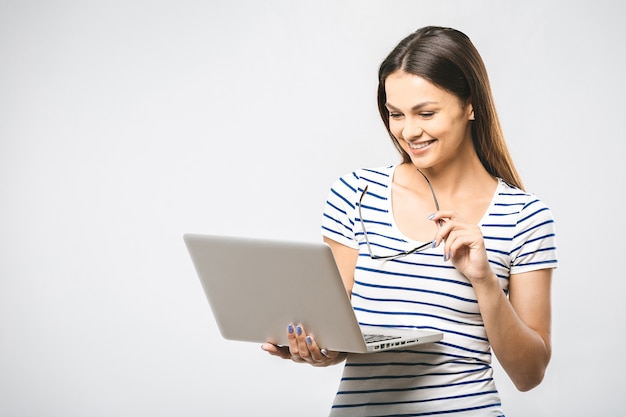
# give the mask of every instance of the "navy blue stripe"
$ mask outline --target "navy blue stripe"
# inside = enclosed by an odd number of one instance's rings
[[[366,407],[370,407],[394,405],[419,404],[436,401],[448,401],[494,394],[497,391],[493,390],[494,391],[486,391],[482,392],[450,396],[433,398],[420,400],[384,402],[372,402],[338,405],[333,406],[333,408],[345,408]],[[421,416],[457,412],[461,411],[458,409],[456,410],[447,410],[444,412],[431,412],[414,414],[416,413],[404,414],[406,416]],[[495,406],[496,405],[485,405],[460,409],[465,411],[482,409]],[[402,416],[397,413],[392,416]],[[497,403],[498,407],[501,403]]]
[[[370,210],[384,213],[388,213],[388,210],[376,207],[369,205],[361,205],[361,208],[364,210]]]
[[[387,226],[391,226],[391,224],[387,222],[383,222],[370,220],[363,219],[363,223],[366,224],[371,224]],[[359,221],[361,221],[361,219],[356,219]],[[369,237],[369,233],[368,231],[368,235]]]
[[[340,181],[347,187],[352,191],[356,193],[356,189],[349,184],[344,178],[340,178]],[[336,193],[340,198],[342,196]],[[334,189],[332,189],[330,190],[334,191]],[[358,179],[358,177],[354,176]]]
[[[492,381],[494,378],[485,378],[483,379],[470,381],[466,381],[455,383],[437,385],[433,385],[414,387],[399,388],[381,389],[377,389],[356,391],[339,391],[337,394],[339,395],[352,394],[367,394],[372,393],[393,392],[397,392],[418,391],[431,389],[444,388],[477,384]]]
[[[531,262],[518,264],[515,266],[520,267],[528,266],[541,265],[553,265],[557,264],[557,260],[553,259],[553,260],[540,261],[536,262]]]
[[[337,219],[326,214],[324,214],[324,217],[327,218],[336,224],[337,224],[344,228],[345,230],[352,231],[353,227],[353,223],[350,224],[350,226],[343,224],[342,222]],[[324,226],[321,227],[328,229],[328,228]]]
[[[555,222],[552,220],[547,220],[547,221],[537,224],[532,227],[525,229],[513,237],[515,238],[519,238],[519,237],[527,234],[535,230],[535,229],[542,228],[542,226],[553,223]]]
[[[451,319],[444,316],[422,313],[406,311],[389,311],[375,310],[367,309],[359,307],[355,307],[354,310],[363,312],[367,313],[384,315],[393,316],[409,316],[426,317],[435,318],[447,322],[464,325],[464,326],[485,327],[481,324],[469,323],[464,321]]]
[[[529,244],[531,244],[535,242],[540,241],[551,238],[554,238],[554,233],[549,233],[551,234],[547,234],[535,237],[536,238],[529,239],[525,241],[519,246],[512,249],[512,253],[520,250],[525,246]]]
[[[385,184],[382,183],[365,177],[360,177],[364,180],[371,184],[376,184],[374,185],[380,186],[386,188]]]
[[[341,236],[345,238],[347,238],[347,237],[339,232],[328,228],[323,226],[322,229],[323,230],[327,231],[331,233],[336,236]]]
[[[359,321],[359,326],[372,326],[384,328],[395,329],[410,329],[429,330],[444,333],[444,339],[446,334],[452,334],[479,341],[488,342],[487,338],[465,333],[463,332],[452,330],[448,328],[444,328],[429,326],[402,325],[395,324],[377,323],[370,323]]]
[[[368,238],[371,237],[375,236],[385,238],[389,240],[390,240],[402,243],[406,243],[406,240],[387,236],[374,232],[368,232]],[[374,246],[385,247],[374,243],[370,242],[370,246]],[[365,244],[365,242],[358,242],[361,244]],[[363,234],[363,232],[359,232],[359,234]]]
[[[335,205],[331,202],[327,200],[326,203],[327,206],[331,207],[338,212],[343,215],[347,216],[347,212],[341,208]],[[325,211],[324,216],[325,214],[328,218],[328,215]]]
[[[437,281],[449,283],[471,287],[471,283],[464,281],[460,281],[452,279],[424,275],[403,273],[382,270],[360,266],[357,266],[356,269],[371,272],[402,277],[416,278],[433,281]],[[382,286],[380,288],[406,289],[411,290],[415,290],[407,287],[388,287]],[[378,287],[373,284],[366,284],[359,281],[354,281],[362,285],[369,285],[373,287]],[[464,300],[462,297],[458,299]]]
[[[334,189],[330,191],[337,196],[339,198],[345,202],[349,207],[354,208],[355,206],[349,201],[346,198],[339,194]]]
[[[480,313],[476,313],[469,311],[465,311],[453,308],[446,305],[431,303],[420,301],[416,301],[403,298],[402,299],[384,298],[376,298],[368,297],[364,296],[357,292],[352,292],[352,297],[355,298],[356,297],[370,301],[391,302],[408,304],[415,305],[422,305],[429,306],[466,315],[480,315]]]

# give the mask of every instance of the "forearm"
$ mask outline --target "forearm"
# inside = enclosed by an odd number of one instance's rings
[[[474,285],[478,300],[480,310],[485,324],[486,332],[493,350],[502,366],[518,389],[523,392],[532,389],[542,381],[544,374],[550,360],[551,350],[549,339],[549,335],[543,335],[525,323],[519,316],[502,290],[495,276],[490,279]]]

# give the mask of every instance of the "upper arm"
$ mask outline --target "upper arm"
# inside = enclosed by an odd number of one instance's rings
[[[541,336],[545,343],[547,348],[551,350],[551,286],[553,269],[549,268],[511,275],[509,285],[509,299],[514,309],[521,320],[529,327],[535,331]]]
[[[354,282],[354,273],[358,256],[358,249],[352,248],[337,242],[325,236],[323,237],[324,241],[330,246],[337,265],[346,289],[349,294],[351,293]]]

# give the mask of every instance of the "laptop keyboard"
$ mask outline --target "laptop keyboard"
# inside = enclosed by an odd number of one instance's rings
[[[400,337],[399,336],[395,336],[378,334],[364,334],[364,338],[366,342],[367,343],[371,343],[389,340],[399,339]]]

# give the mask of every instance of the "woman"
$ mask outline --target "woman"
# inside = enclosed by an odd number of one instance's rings
[[[300,325],[288,325],[289,347],[262,346],[273,355],[324,367],[347,359],[331,416],[432,415],[504,416],[491,365],[493,352],[519,391],[529,390],[541,383],[551,355],[551,312],[550,297],[552,270],[557,266],[554,225],[550,209],[533,195],[525,192],[506,147],[496,113],[484,64],[472,43],[464,34],[451,28],[425,27],[403,39],[384,61],[379,70],[378,108],[393,142],[403,159],[397,166],[358,170],[339,179],[332,187],[325,209],[322,228],[324,240],[330,245],[361,324],[409,328],[434,329],[445,333],[442,341],[413,348],[358,355],[324,351]]]

